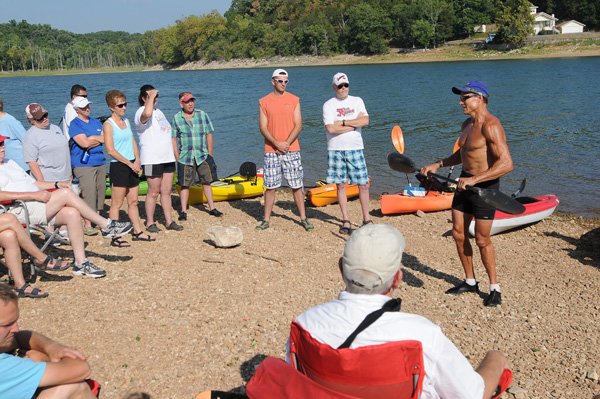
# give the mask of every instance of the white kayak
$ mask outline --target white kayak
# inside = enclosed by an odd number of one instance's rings
[[[538,222],[548,217],[553,213],[560,202],[556,196],[551,194],[530,197],[518,197],[515,199],[526,207],[523,213],[514,215],[505,213],[500,211],[496,211],[491,230],[491,235],[493,235],[522,226]],[[473,220],[469,227],[469,232],[473,237],[475,234],[475,223]]]

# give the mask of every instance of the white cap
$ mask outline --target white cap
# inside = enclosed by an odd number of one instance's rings
[[[332,83],[337,86],[338,85],[344,83],[345,83],[349,84],[349,80],[346,74],[344,73],[339,72],[334,75]]]
[[[374,288],[391,280],[399,270],[401,265],[402,256],[405,246],[405,241],[403,236],[399,230],[392,226],[387,224],[368,224],[355,231],[346,242],[342,260],[342,266],[343,272],[346,277],[354,270],[365,270],[380,276],[381,283],[367,288]],[[368,285],[361,281],[356,281],[364,286]]]
[[[273,79],[275,77],[288,77],[288,74],[286,70],[282,69],[275,69],[272,75]]]
[[[72,101],[72,105],[76,108],[84,108],[91,103],[86,97],[76,96]]]

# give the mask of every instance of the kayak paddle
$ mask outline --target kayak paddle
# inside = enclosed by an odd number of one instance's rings
[[[466,188],[478,194],[483,201],[489,205],[503,212],[511,214],[519,214],[525,211],[524,205],[507,195],[495,189],[487,189],[471,186],[466,186]],[[404,173],[413,173],[419,170],[411,159],[401,154],[395,153],[389,153],[387,157],[388,163],[391,169]],[[429,175],[457,184],[458,181],[439,174],[431,173]]]
[[[396,125],[392,128],[391,135],[393,145],[400,154],[404,154],[404,142],[402,130],[400,126]]]

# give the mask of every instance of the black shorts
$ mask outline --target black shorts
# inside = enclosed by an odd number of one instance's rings
[[[143,165],[143,172],[146,177],[160,177],[166,173],[175,173],[175,162],[168,162],[170,163],[155,164],[151,164]]]
[[[131,168],[123,163],[119,162],[110,162],[109,174],[110,180],[112,185],[116,187],[124,187],[129,188],[138,186],[140,181],[139,175],[133,172]]]
[[[452,205],[452,209],[460,211],[464,213],[473,215],[476,219],[483,220],[493,220],[496,209],[482,201],[479,195],[473,191],[469,190],[465,190],[459,191],[457,190],[454,195]],[[500,189],[500,179],[495,179],[493,180],[477,183],[475,187],[490,189]],[[472,177],[473,175],[463,171],[459,177]]]

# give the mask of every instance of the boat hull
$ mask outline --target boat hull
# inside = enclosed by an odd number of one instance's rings
[[[316,207],[320,207],[332,204],[338,202],[337,193],[337,186],[334,182],[329,184],[325,184],[321,186],[313,188],[307,190],[306,197],[311,204]],[[346,194],[348,200],[359,196],[359,189],[358,185],[352,184],[346,184]]]
[[[407,196],[401,193],[393,194],[383,194],[380,199],[381,207],[381,212],[386,215],[391,214],[396,214],[413,213],[418,211],[431,212],[446,210],[451,208],[454,192],[449,193],[434,191],[428,191],[425,196],[419,197],[411,196]]]
[[[213,199],[215,202],[226,201],[257,197],[262,195],[264,190],[264,181],[262,177],[257,177],[256,181],[237,176],[219,179],[225,185],[212,186]],[[188,204],[193,205],[207,202],[202,185],[194,185],[190,187],[190,194]],[[175,185],[178,192],[180,192],[180,185]]]
[[[515,199],[525,205],[525,210],[522,214],[514,215],[508,214],[500,211],[496,211],[490,234],[491,235],[497,234],[509,230],[541,221],[549,216],[553,213],[560,202],[556,196],[550,194],[531,197],[519,197]],[[469,227],[469,232],[473,237],[475,234],[475,222],[472,221]]]

